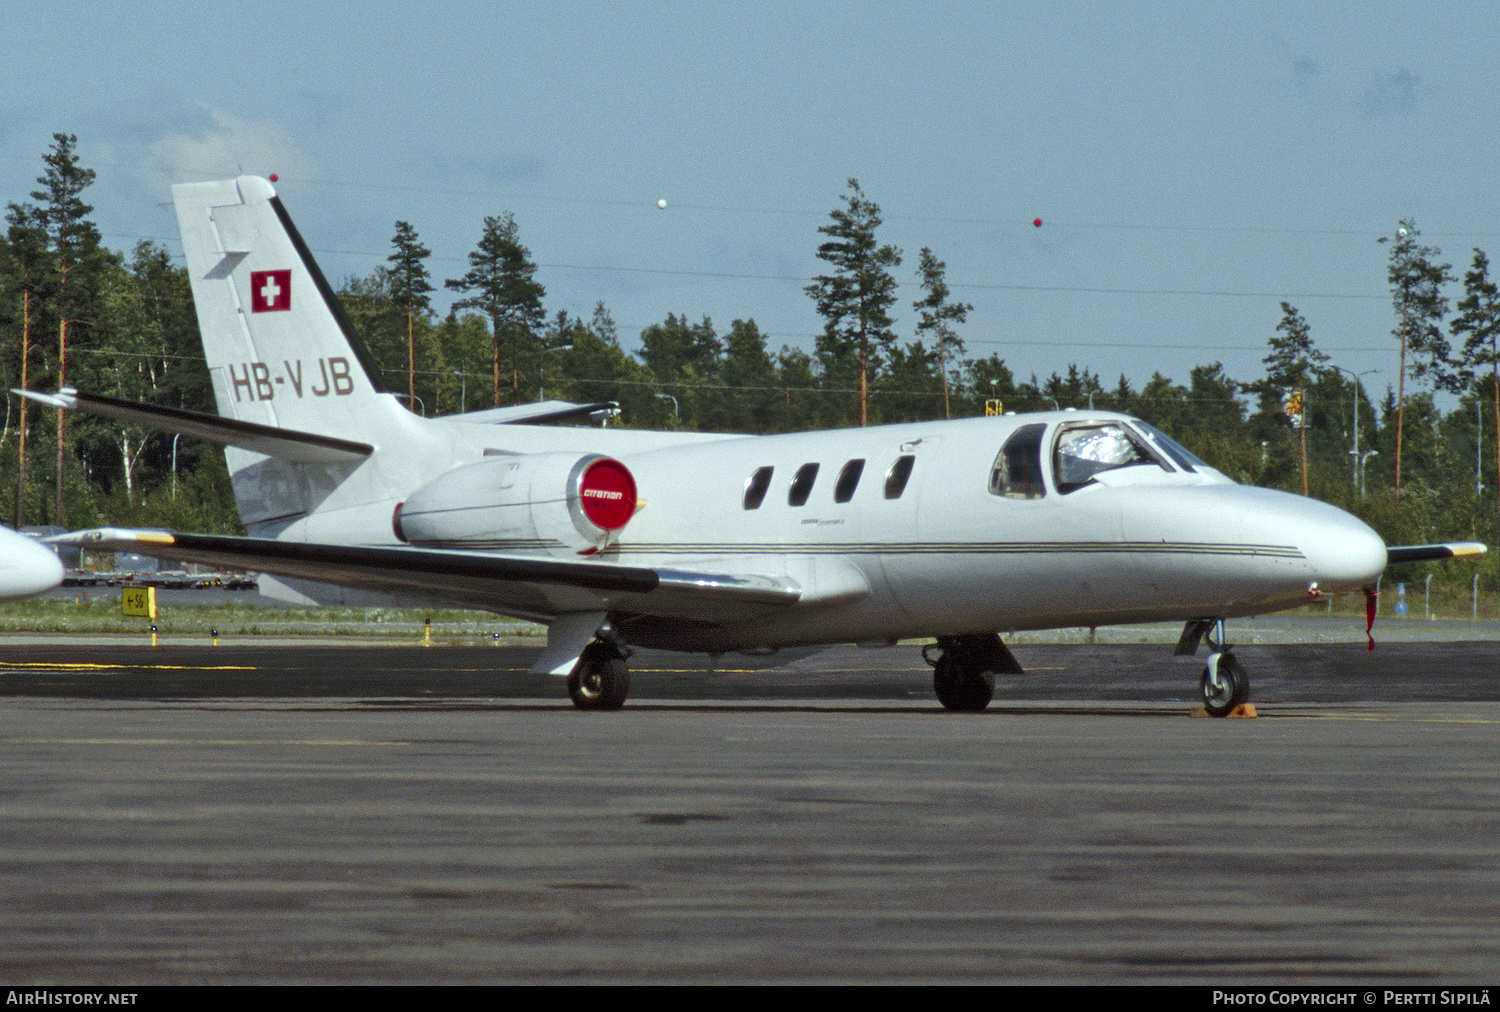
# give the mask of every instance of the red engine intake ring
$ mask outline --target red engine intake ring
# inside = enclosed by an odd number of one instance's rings
[[[623,528],[635,513],[637,501],[637,490],[633,477],[624,464],[609,458],[599,458],[589,463],[578,477],[578,506],[588,521],[603,531],[612,532]]]

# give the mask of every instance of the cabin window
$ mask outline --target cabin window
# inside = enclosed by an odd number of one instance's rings
[[[746,482],[744,497],[744,509],[749,510],[758,509],[761,505],[770,486],[774,468],[770,466],[758,468]]]
[[[797,508],[806,504],[817,476],[819,464],[815,463],[809,463],[801,466],[797,471],[792,481],[788,497],[788,504]]]
[[[914,455],[904,455],[899,457],[889,470],[886,478],[884,495],[886,499],[897,499],[902,495],[912,472],[915,460]]]
[[[1045,488],[1042,476],[1042,438],[1046,428],[1045,424],[1030,424],[1017,429],[1006,441],[996,459],[989,480],[989,491],[993,494],[1010,498],[1035,499],[1045,496]]]
[[[1139,465],[1153,465],[1168,470],[1165,464],[1148,449],[1141,439],[1120,423],[1107,423],[1066,427],[1059,432],[1054,447],[1054,479],[1059,492],[1069,493],[1091,482],[1095,475],[1108,470]]]
[[[852,499],[860,480],[865,463],[864,459],[855,459],[847,462],[841,470],[840,474],[835,487],[834,500],[838,503],[847,503]]]

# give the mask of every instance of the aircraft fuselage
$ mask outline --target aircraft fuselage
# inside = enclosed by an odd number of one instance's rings
[[[1260,614],[1304,604],[1318,594],[1357,590],[1374,581],[1385,564],[1385,545],[1364,523],[1325,503],[1277,491],[1237,485],[1202,463],[1179,458],[1136,428],[1134,420],[1113,413],[1054,412],[747,438],[602,431],[589,428],[529,430],[546,441],[542,456],[606,452],[629,468],[638,488],[639,508],[620,531],[599,543],[567,530],[561,481],[499,507],[487,499],[490,472],[539,455],[505,455],[477,444],[506,434],[441,419],[431,425],[454,428],[450,460],[428,454],[408,467],[382,453],[362,464],[380,477],[364,484],[353,474],[338,489],[389,489],[391,474],[409,473],[407,492],[344,507],[324,501],[315,516],[294,523],[281,537],[358,544],[396,544],[390,517],[398,503],[435,475],[452,485],[453,514],[469,525],[423,545],[580,559],[642,567],[761,574],[797,587],[800,606],[720,615],[699,601],[688,615],[635,614],[633,596],[539,586],[532,613],[539,618],[570,611],[605,610],[619,615],[632,643],[691,650],[754,650],[833,641],[888,641],[919,636]],[[1088,453],[1146,452],[1133,462],[1084,460],[1087,481],[1061,471],[1080,462],[1061,458],[1064,433]],[[1023,428],[1032,434],[1018,453],[1021,473],[1007,485],[995,475],[1003,449]],[[299,583],[302,594],[354,603],[358,592]],[[517,522],[519,510],[556,522]],[[483,603],[448,596],[444,603],[483,607]]]

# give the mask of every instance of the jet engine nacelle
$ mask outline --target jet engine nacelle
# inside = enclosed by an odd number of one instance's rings
[[[596,454],[553,453],[496,457],[452,470],[422,487],[397,506],[392,521],[398,539],[420,546],[511,551],[544,551],[560,555],[589,554],[602,548],[632,517],[637,507],[636,485],[630,471],[621,462]]]

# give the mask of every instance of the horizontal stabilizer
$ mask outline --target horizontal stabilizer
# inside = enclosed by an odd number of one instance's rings
[[[614,564],[462,551],[372,546],[347,546],[263,539],[106,528],[71,532],[48,540],[98,550],[131,551],[164,559],[246,569],[282,576],[385,592],[430,591],[456,596],[498,610],[515,601],[517,586],[536,585],[578,589],[608,595],[645,595],[639,601],[662,599],[662,609],[634,608],[659,613],[680,613],[684,602],[761,606],[795,604],[802,594],[796,584],[768,577],[713,574],[623,566]]]
[[[541,402],[486,409],[445,417],[456,418],[466,422],[486,424],[537,424],[584,416],[606,411],[617,412],[619,405],[615,402],[600,402],[589,404],[580,404],[564,401],[550,400]]]
[[[1473,542],[1456,542],[1409,546],[1387,547],[1388,564],[1471,557],[1484,554],[1488,549],[1483,543]]]
[[[314,434],[176,408],[142,404],[64,388],[55,395],[17,389],[12,392],[42,404],[67,410],[79,410],[163,431],[195,436],[213,442],[237,447],[296,463],[323,464],[360,461],[375,451],[370,444]]]

